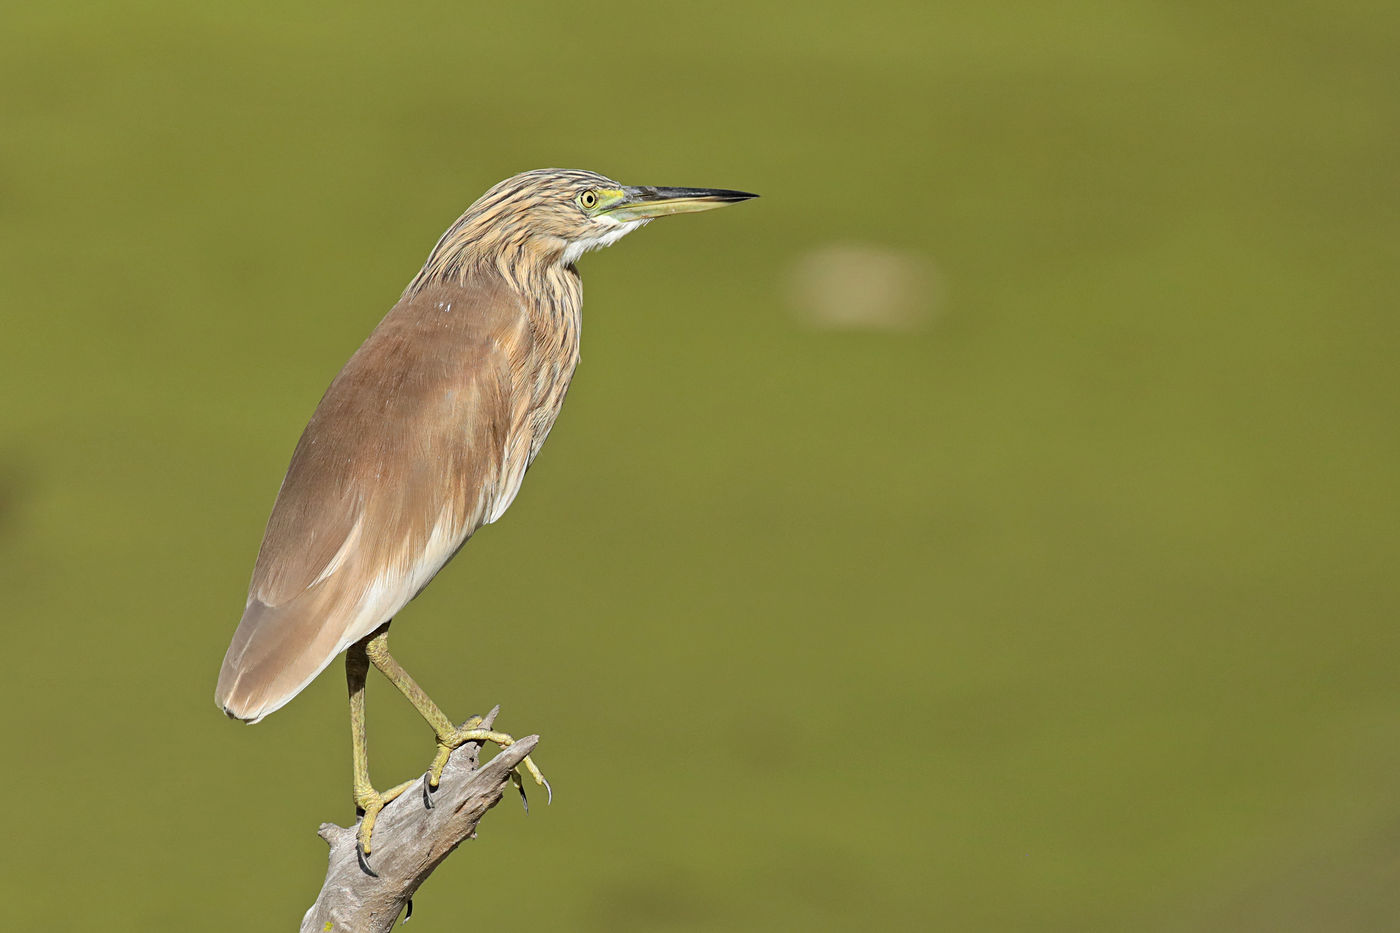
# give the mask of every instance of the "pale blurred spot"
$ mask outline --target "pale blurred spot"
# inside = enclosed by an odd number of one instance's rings
[[[790,270],[786,296],[798,321],[816,329],[911,332],[926,329],[938,314],[941,297],[939,277],[931,261],[919,253],[895,250],[871,244],[845,243],[815,248],[799,257]]]

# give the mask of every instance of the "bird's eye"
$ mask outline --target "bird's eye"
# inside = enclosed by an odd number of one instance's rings
[[[589,190],[582,193],[579,197],[579,204],[584,208],[590,210],[597,206],[598,202],[598,196],[594,191]]]

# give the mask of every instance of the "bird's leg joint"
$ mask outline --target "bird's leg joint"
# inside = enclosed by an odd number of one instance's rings
[[[368,640],[364,646],[364,653],[369,663],[373,663],[376,668],[383,670],[385,665],[393,662],[387,647],[387,631],[383,631]]]

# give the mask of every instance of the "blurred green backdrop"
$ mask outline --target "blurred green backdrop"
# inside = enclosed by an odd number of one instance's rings
[[[15,929],[285,929],[297,923],[324,873],[318,822],[351,820],[348,733],[339,665],[257,729],[226,722],[210,701],[269,507],[296,438],[329,379],[395,299],[446,225],[489,184],[526,167],[589,167],[629,183],[731,186],[764,198],[718,214],[664,221],[585,261],[584,357],[559,426],[508,517],[483,531],[397,625],[401,659],[455,716],[503,703],[502,728],[536,733],[557,800],[526,817],[508,800],[419,893],[414,930],[458,930],[470,920],[542,930],[1377,930],[1400,916],[1400,680],[1396,271],[1400,264],[1400,10],[1392,3],[729,3],[321,4],[54,3],[7,8],[0,34],[0,579],[7,614],[0,696],[7,803],[0,891]],[[796,283],[842,244],[894,259],[903,305],[831,320]],[[371,681],[372,770],[381,786],[421,772],[431,740],[408,706]]]

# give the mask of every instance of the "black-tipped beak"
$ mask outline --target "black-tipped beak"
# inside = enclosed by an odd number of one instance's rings
[[[622,221],[648,219],[665,215],[705,211],[759,197],[755,194],[725,189],[715,189],[629,186],[624,188],[625,198],[615,206],[602,212],[606,216]]]

